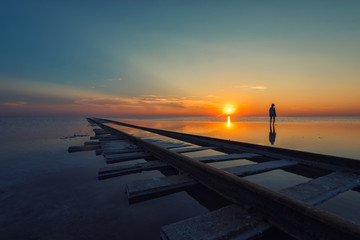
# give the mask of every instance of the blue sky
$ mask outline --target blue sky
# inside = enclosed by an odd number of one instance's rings
[[[143,112],[152,111],[151,104],[161,103],[155,111],[160,114],[164,114],[172,109],[161,107],[180,104],[183,109],[194,109],[190,113],[195,111],[193,104],[215,109],[227,104],[233,105],[251,115],[259,115],[272,102],[281,103],[288,114],[303,114],[317,112],[343,114],[360,114],[358,91],[360,87],[359,79],[360,59],[360,1],[2,1],[0,5],[0,24],[2,35],[0,42],[0,57],[1,103],[6,103],[4,109],[10,114],[28,112],[60,114],[67,107],[86,109],[91,109],[92,103],[105,103],[102,108],[108,108],[107,114],[118,109],[130,109],[129,104],[144,104]],[[301,108],[315,103],[314,107]],[[51,111],[50,102],[55,110]],[[304,94],[309,100],[304,101]],[[131,110],[129,114],[137,113]]]

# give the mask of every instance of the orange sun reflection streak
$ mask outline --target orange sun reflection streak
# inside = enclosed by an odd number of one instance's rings
[[[227,118],[227,126],[230,127],[231,127],[231,120],[229,115]]]

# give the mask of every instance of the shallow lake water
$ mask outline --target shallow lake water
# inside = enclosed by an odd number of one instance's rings
[[[128,123],[137,124],[143,126],[200,135],[251,143],[298,150],[312,152],[357,159],[360,160],[360,117],[290,117],[278,118],[274,127],[270,125],[267,118],[260,117],[246,118],[235,118],[220,117],[216,118],[166,118],[147,120],[110,118],[116,120],[121,120]]]
[[[83,117],[29,117],[25,118],[0,118],[0,123],[3,128],[1,149],[2,155],[0,162],[0,239],[159,239],[160,227],[165,225],[208,212],[212,208],[217,208],[217,202],[203,189],[197,189],[202,193],[202,197],[197,196],[196,192],[180,192],[134,204],[129,204],[125,194],[125,184],[133,180],[164,176],[160,171],[151,171],[98,181],[97,176],[98,169],[106,165],[103,156],[96,156],[93,151],[74,153],[67,153],[68,146],[82,145],[93,135],[92,128]],[[269,140],[269,125],[265,119],[258,118],[248,119],[208,119],[154,119],[148,120],[123,119],[123,121],[151,127],[253,143],[360,159],[358,135],[360,137],[360,120],[356,118],[344,119],[301,119],[279,120],[275,126],[276,137],[272,144]],[[321,207],[360,223],[356,215],[360,200],[359,192],[349,191],[321,205]],[[249,177],[248,179],[276,190],[307,181],[308,179],[281,170],[277,170]],[[216,163],[215,167],[224,167],[252,163],[246,160],[236,160],[225,163]],[[154,138],[153,134],[130,130],[134,134],[144,137]],[[200,156],[206,153],[190,153],[189,156]],[[210,150],[205,154],[217,154],[216,151]]]

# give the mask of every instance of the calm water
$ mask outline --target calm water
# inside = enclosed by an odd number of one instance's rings
[[[274,129],[270,129],[270,125],[267,118],[261,117],[236,118],[229,121],[226,117],[220,118],[169,118],[146,120],[123,119],[111,118],[113,119],[144,126],[188,133],[232,140],[272,146],[339,156],[350,158],[360,159],[360,117],[296,117],[278,118],[276,123]]]
[[[94,152],[67,153],[67,147],[80,145],[89,140],[89,135],[93,135],[92,130],[85,118],[64,117],[48,118],[38,118],[0,118],[2,129],[0,172],[0,239],[137,239],[159,239],[159,230],[161,226],[208,212],[209,208],[201,199],[190,196],[188,192],[181,192],[155,199],[130,205],[128,204],[124,191],[125,184],[135,179],[143,179],[162,176],[157,170],[100,181],[96,179],[98,169],[106,165],[102,156],[95,156]],[[279,120],[275,127],[276,136],[271,136],[274,146],[322,153],[360,159],[359,148],[360,118],[290,118]],[[233,119],[229,122],[225,119],[214,118],[176,119],[168,119],[134,120],[126,119],[127,122],[171,130],[267,145],[272,145],[269,139],[270,128],[266,118]],[[358,222],[359,197],[357,192],[350,191],[322,205],[321,207]],[[278,170],[248,178],[253,181],[273,189],[279,189],[309,180],[303,177]],[[217,167],[252,163],[246,160],[236,160]]]

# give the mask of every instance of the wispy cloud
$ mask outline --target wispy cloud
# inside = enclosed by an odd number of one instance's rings
[[[244,85],[240,86],[235,86],[235,88],[239,89],[243,89],[258,90],[265,90],[268,88],[265,86],[253,86]]]
[[[253,86],[249,88],[259,90],[263,90],[268,89],[264,86]]]
[[[75,100],[75,103],[78,104],[90,105],[97,106],[107,106],[126,105],[132,105],[137,104],[137,101],[132,99],[133,98],[83,98],[81,99]]]
[[[140,95],[132,97],[128,97],[112,95],[96,90],[88,90],[72,88],[55,84],[32,82],[19,82],[12,82],[0,83],[0,90],[3,100],[0,104],[9,113],[34,113],[35,110],[38,113],[62,113],[60,112],[75,114],[109,114],[126,116],[143,115],[210,115],[217,114],[220,108],[213,97],[202,99],[196,96],[188,97],[183,97],[163,95]],[[21,105],[26,107],[20,109]]]
[[[152,103],[165,102],[177,102],[182,101],[187,99],[185,98],[181,98],[172,96],[154,95],[143,95],[139,97],[140,100],[144,102]]]
[[[149,95],[142,95],[144,96],[124,98],[126,97],[117,98],[86,98],[80,99],[75,101],[75,104],[99,107],[121,111],[128,110],[132,112],[136,112],[139,114],[145,114],[149,115],[154,114],[154,115],[159,114],[186,114],[190,113],[195,114],[205,114],[211,111],[216,111],[219,107],[214,102],[209,101],[194,99],[183,98],[171,96]]]
[[[17,101],[15,102],[3,102],[2,104],[6,106],[15,107],[22,107],[28,103],[24,101]]]
[[[111,98],[113,97],[105,98],[86,98],[80,99],[75,101],[76,104],[81,104],[97,106],[118,107],[137,107],[152,108],[156,107],[171,108],[185,108],[184,104],[177,98],[171,97],[160,96],[150,95],[145,96],[124,98],[126,97],[119,97]]]

